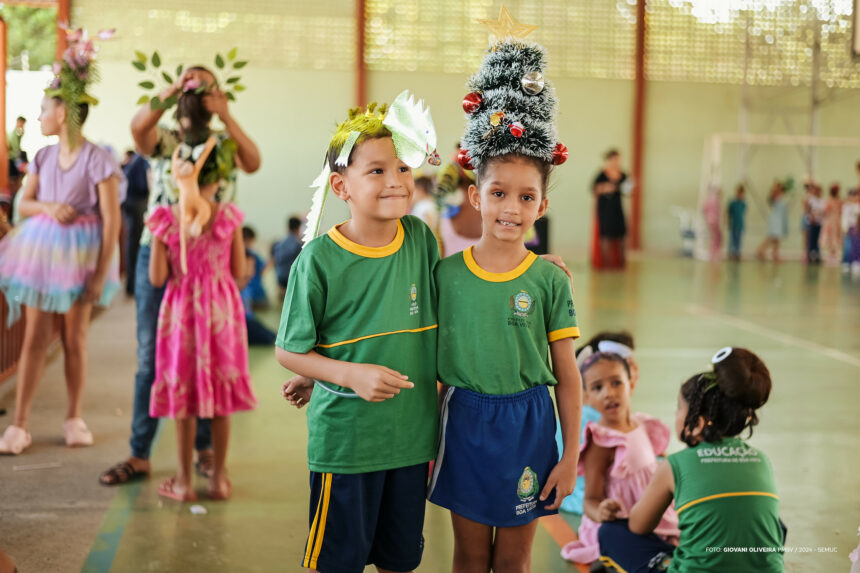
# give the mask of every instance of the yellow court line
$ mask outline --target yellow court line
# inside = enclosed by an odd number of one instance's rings
[[[310,569],[316,569],[319,555],[321,551],[325,530],[327,515],[329,506],[331,486],[333,475],[334,474],[328,473],[324,475],[328,478],[325,486],[324,495],[323,507],[320,524],[320,529],[316,541],[312,557],[310,563]]]
[[[567,328],[559,329],[548,333],[548,341],[551,343],[562,339],[571,337],[574,338],[580,338],[580,331],[578,327],[569,327]]]
[[[372,338],[389,335],[403,333],[416,333],[438,328],[438,323],[430,326],[413,329],[409,329],[387,332],[368,335],[353,339],[329,344],[318,344],[317,347],[324,348],[330,348],[353,343]]]
[[[720,498],[747,496],[764,496],[771,497],[775,499],[779,499],[777,495],[769,492],[758,492],[753,491],[749,492],[735,492],[711,495],[695,500],[689,502],[683,505],[681,508],[677,509],[676,513],[679,514],[686,509],[694,505],[707,501]]]

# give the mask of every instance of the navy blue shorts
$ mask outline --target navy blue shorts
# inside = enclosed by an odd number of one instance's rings
[[[622,519],[603,523],[598,530],[598,537],[600,548],[600,561],[607,565],[612,565],[618,572],[633,573],[654,573],[667,571],[670,566],[675,547],[655,534],[640,535],[630,532],[628,526],[628,520]]]
[[[424,547],[423,526],[426,501],[428,462],[403,468],[358,474],[336,474],[311,472],[310,531],[301,566],[325,573],[362,573],[366,565],[373,564],[380,568],[398,572],[413,571],[420,563]]]
[[[430,487],[429,501],[470,520],[496,527],[513,527],[526,524],[541,516],[558,513],[544,509],[554,501],[554,491],[545,502],[539,500],[540,492],[559,457],[555,439],[556,421],[553,404],[546,386],[542,385],[515,394],[507,395],[485,395],[461,388],[449,388],[442,406],[441,439]]]

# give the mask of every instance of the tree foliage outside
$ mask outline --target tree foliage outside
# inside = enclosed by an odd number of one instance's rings
[[[3,5],[0,12],[7,25],[8,48],[7,65],[9,69],[23,69],[25,61],[28,61],[28,70],[38,70],[45,66],[51,66],[55,58],[56,42],[56,8],[43,8],[15,5]]]

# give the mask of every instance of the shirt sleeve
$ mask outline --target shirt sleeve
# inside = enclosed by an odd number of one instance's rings
[[[96,186],[113,176],[116,176],[122,179],[120,166],[109,151],[97,146],[94,150],[88,172],[93,186]]]
[[[312,253],[306,250],[299,255],[291,269],[280,324],[276,341],[277,346],[290,352],[306,353],[314,348],[318,342],[318,327],[322,319],[325,300],[325,292],[317,275],[318,271],[313,259]]]
[[[47,153],[48,147],[44,147],[37,152],[32,162],[28,163],[27,169],[28,173],[38,175],[44,162],[44,158]]]
[[[552,302],[547,327],[548,339],[550,343],[566,338],[578,338],[580,333],[577,323],[576,314],[570,281],[564,272],[556,268],[552,275]]]

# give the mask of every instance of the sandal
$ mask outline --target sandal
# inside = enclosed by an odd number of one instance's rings
[[[197,494],[190,488],[183,494],[174,491],[174,487],[176,482],[176,477],[171,477],[160,484],[158,488],[158,495],[181,502],[190,502],[197,501]]]
[[[194,464],[196,473],[200,476],[208,479],[212,477],[214,473],[214,451],[211,449],[197,451],[197,459]]]
[[[67,419],[63,424],[63,429],[65,437],[65,442],[68,447],[80,447],[93,445],[93,434],[87,427],[83,419],[78,417]]]
[[[7,454],[18,455],[25,449],[30,446],[32,441],[30,433],[22,428],[14,425],[9,425],[0,438],[0,453]]]
[[[228,478],[227,483],[226,491],[221,491],[210,487],[208,491],[208,496],[211,500],[216,501],[224,501],[228,500],[231,496],[232,492],[232,484]]]
[[[104,486],[111,486],[124,484],[141,479],[148,476],[149,472],[136,470],[130,462],[126,461],[122,461],[104,472],[100,475],[99,480],[100,484]]]

